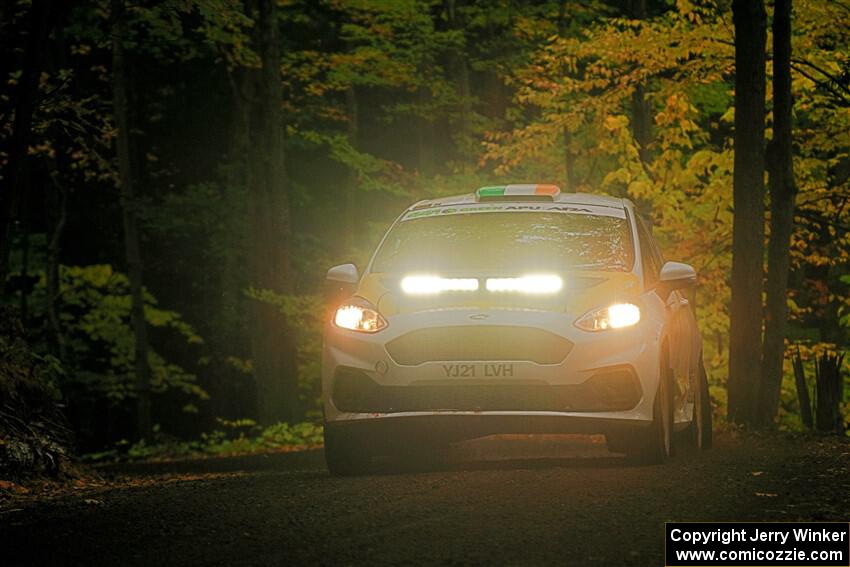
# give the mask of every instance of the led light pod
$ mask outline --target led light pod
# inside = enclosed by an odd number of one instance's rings
[[[474,291],[478,290],[479,286],[478,280],[474,278],[446,278],[435,276],[407,276],[401,280],[401,288],[406,294],[413,295],[433,295],[445,292],[453,292]]]
[[[486,281],[486,289],[491,292],[515,292],[531,294],[550,294],[559,292],[563,287],[563,281],[558,275],[528,275],[526,276],[507,278],[488,278]]]

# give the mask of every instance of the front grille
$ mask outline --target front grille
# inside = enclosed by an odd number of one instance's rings
[[[528,361],[540,364],[557,364],[563,361],[574,346],[571,341],[542,329],[511,326],[453,326],[419,329],[401,336],[389,342],[386,347],[390,356],[400,365],[416,365],[431,361]]]
[[[631,368],[621,367],[600,372],[581,384],[568,385],[524,384],[484,384],[461,380],[436,384],[415,384],[407,386],[388,386],[376,384],[367,374],[354,369],[342,368],[337,371],[332,395],[335,406],[342,411],[362,413],[385,413],[446,410],[465,411],[558,411],[562,412],[621,411],[632,409],[641,400],[642,392],[637,376]]]

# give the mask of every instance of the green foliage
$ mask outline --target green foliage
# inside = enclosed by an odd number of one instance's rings
[[[320,393],[322,334],[326,307],[321,295],[282,295],[269,290],[256,290],[250,287],[245,294],[252,299],[277,306],[286,317],[287,323],[294,333],[296,342],[299,394],[301,399],[307,402],[313,416],[318,413],[320,406]]]
[[[200,439],[193,441],[181,441],[158,433],[155,441],[149,444],[142,441],[131,445],[126,442],[120,442],[114,449],[85,455],[84,459],[91,462],[108,461],[119,461],[162,460],[211,456],[238,455],[291,450],[321,446],[323,442],[323,426],[310,422],[303,422],[290,425],[286,423],[278,423],[263,429],[250,419],[243,419],[231,421],[219,419],[219,423],[223,428],[202,435]]]
[[[309,130],[299,132],[300,136],[306,141],[326,148],[331,158],[353,171],[357,179],[357,188],[362,191],[380,191],[390,195],[409,196],[409,188],[415,185],[415,180],[411,174],[407,172],[395,162],[379,158],[371,154],[358,150],[347,137],[341,134],[327,134]]]
[[[88,396],[108,399],[113,405],[121,404],[134,397],[134,381],[135,343],[130,323],[131,299],[126,275],[116,271],[109,265],[60,266],[60,288],[62,310],[59,315],[65,335],[72,369],[61,382],[63,388],[72,388]],[[205,400],[209,395],[198,385],[195,375],[151,349],[148,354],[151,371],[151,389],[157,393],[176,390],[195,400]],[[145,314],[148,325],[155,331],[191,345],[203,345],[203,340],[177,312],[160,308],[155,298],[146,290]],[[33,298],[40,309],[45,309],[45,279],[42,273],[41,278]]]

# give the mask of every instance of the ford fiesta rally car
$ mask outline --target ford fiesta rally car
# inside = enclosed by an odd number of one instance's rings
[[[389,229],[361,276],[354,264],[337,265],[327,273],[328,284],[337,294],[324,333],[322,378],[325,424],[325,455],[330,471],[341,475],[365,471],[373,457],[397,451],[427,449],[454,441],[501,433],[604,433],[610,450],[657,463],[672,455],[674,432],[689,430],[689,438],[700,448],[711,442],[711,415],[699,333],[686,293],[696,282],[695,270],[686,264],[664,261],[653,237],[628,200],[585,194],[564,194],[554,185],[512,185],[480,188],[474,194],[419,202],[405,211]]]

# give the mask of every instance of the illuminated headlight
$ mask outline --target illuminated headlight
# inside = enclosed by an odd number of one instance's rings
[[[600,331],[610,329],[616,329],[633,326],[640,321],[640,310],[638,306],[630,303],[619,303],[591,311],[576,320],[575,325],[579,328],[586,331]]]
[[[493,292],[517,292],[533,294],[547,294],[556,293],[562,289],[563,285],[562,279],[556,275],[531,275],[527,276],[508,278],[488,278],[486,281],[486,290]]]
[[[354,299],[340,306],[336,311],[334,318],[335,325],[341,328],[360,332],[373,333],[380,331],[386,327],[387,323],[383,316],[372,305],[365,301]]]
[[[413,295],[432,295],[444,292],[477,291],[479,286],[478,280],[474,278],[445,278],[433,276],[409,276],[402,279],[401,284],[401,288],[405,293]]]

